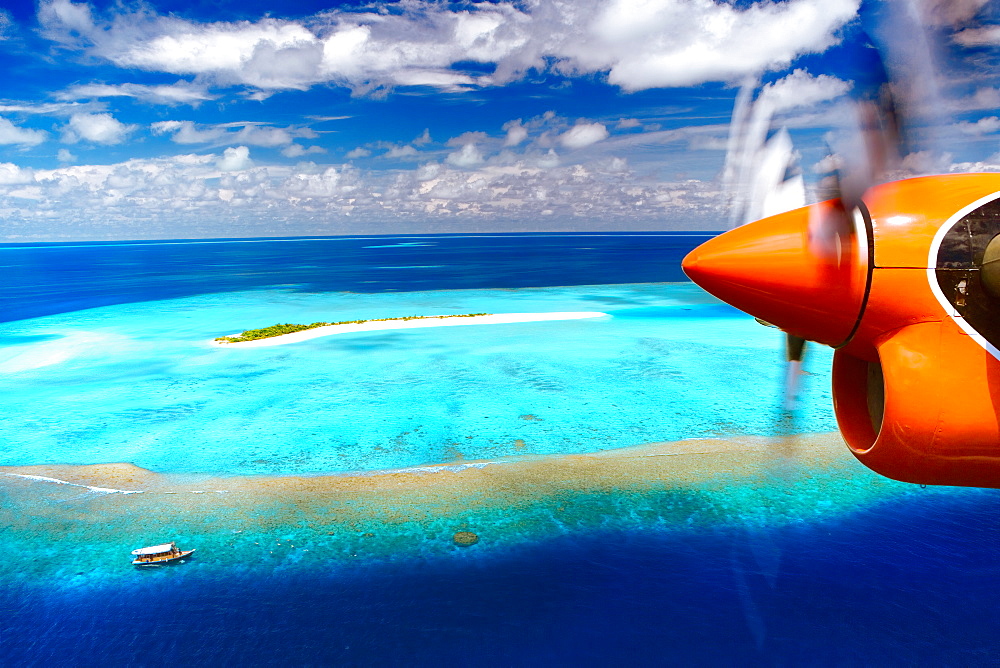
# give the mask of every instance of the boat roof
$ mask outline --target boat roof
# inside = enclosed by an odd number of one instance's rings
[[[146,555],[157,554],[171,551],[174,547],[174,542],[153,546],[141,548],[132,551],[131,554],[136,555]]]

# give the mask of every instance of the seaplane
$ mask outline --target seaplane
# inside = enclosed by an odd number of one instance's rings
[[[681,263],[686,274],[709,293],[796,338],[833,346],[833,403],[839,429],[854,456],[875,472],[900,481],[929,485],[1000,488],[1000,174],[953,174],[910,179],[873,186],[849,207],[838,198],[772,216],[728,231],[694,249]]]
[[[801,174],[795,175],[791,142],[784,127],[774,133],[773,114],[765,95],[753,96],[754,81],[743,86],[734,111],[725,173],[734,194],[732,229],[695,248],[681,264],[690,279],[716,297],[785,332],[787,338],[786,409],[793,410],[796,378],[805,340],[833,347],[832,392],[837,424],[850,451],[865,465],[886,477],[917,484],[1000,488],[1000,173],[956,173],[895,180],[900,157],[908,147],[906,126],[915,122],[914,109],[938,109],[933,100],[896,97],[904,90],[927,90],[898,80],[936,80],[931,66],[897,69],[895,82],[885,62],[908,62],[898,56],[916,54],[909,41],[892,38],[897,29],[879,44],[866,44],[859,54],[871,85],[854,87],[857,126],[852,150],[841,153],[850,162],[833,175],[826,200],[806,206]],[[895,50],[893,58],[880,58],[880,49]],[[921,26],[915,23],[911,32],[919,37]]]

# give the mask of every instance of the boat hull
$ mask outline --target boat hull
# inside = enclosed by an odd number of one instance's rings
[[[142,567],[157,566],[174,563],[192,554],[196,549],[179,551],[175,554],[161,555],[155,555],[148,559],[136,559],[131,562],[133,566]]]

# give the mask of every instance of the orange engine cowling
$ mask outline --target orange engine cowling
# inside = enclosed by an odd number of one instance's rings
[[[759,221],[719,236],[694,250],[683,262],[691,279],[725,301],[802,338],[834,346],[833,391],[838,424],[855,457],[876,472],[898,480],[924,484],[1000,487],[1000,300],[984,287],[979,277],[986,245],[1000,234],[1000,174],[972,174],[918,178],[871,188],[856,212],[837,212],[837,202],[827,202]]]

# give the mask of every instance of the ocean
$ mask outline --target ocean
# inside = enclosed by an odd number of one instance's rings
[[[0,245],[0,388],[6,409],[0,432],[0,562],[0,665],[158,665],[170,660],[191,665],[324,666],[747,665],[992,665],[998,652],[999,517],[997,490],[926,488],[889,481],[863,469],[836,440],[829,385],[830,350],[809,348],[800,408],[781,411],[781,337],[687,283],[678,263],[704,233],[464,235]],[[274,348],[224,350],[212,338],[270,324],[422,315],[601,311],[603,318],[336,335]],[[185,563],[142,571],[129,566],[129,550],[166,540],[199,550]],[[456,531],[475,531],[480,542],[463,548],[451,540]]]

